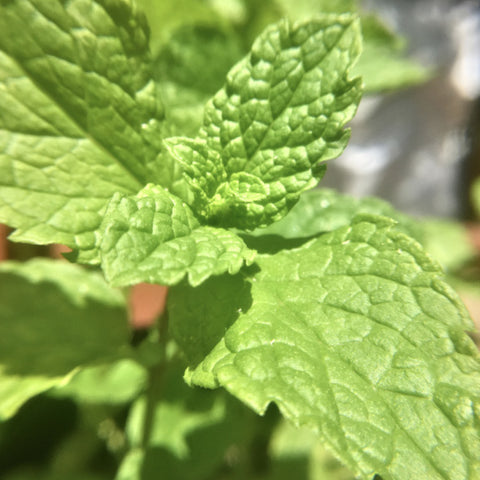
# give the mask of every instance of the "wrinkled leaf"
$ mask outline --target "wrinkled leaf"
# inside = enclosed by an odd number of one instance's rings
[[[204,125],[197,140],[179,137],[166,140],[167,147],[182,165],[187,179],[195,197],[194,210],[211,224],[250,229],[271,223],[285,215],[298,199],[301,192],[315,186],[325,169],[323,162],[339,155],[345,147],[350,133],[342,127],[353,117],[361,94],[360,79],[350,80],[348,73],[359,54],[361,42],[358,22],[352,15],[324,16],[316,20],[291,26],[286,21],[270,27],[254,42],[250,55],[236,65],[228,74],[226,85],[205,107]]]
[[[423,229],[417,222],[408,216],[396,210],[387,202],[374,197],[357,198],[329,189],[315,189],[302,195],[299,201],[283,219],[265,228],[255,230],[251,235],[279,235],[286,238],[308,238],[322,233],[331,231],[343,226],[349,225],[354,217],[359,214],[366,213],[390,217],[398,222],[397,230],[409,235],[420,241],[423,239]]]
[[[332,13],[356,13],[360,14],[363,42],[363,50],[358,62],[353,69],[353,73],[361,76],[364,84],[365,92],[370,93],[387,90],[391,90],[409,86],[424,82],[431,77],[432,72],[414,59],[410,58],[406,55],[406,43],[405,39],[388,28],[379,17],[371,14],[364,14],[358,7],[360,2],[352,0],[277,0],[284,14],[293,20],[308,19],[325,12]]]
[[[103,221],[101,233],[102,241],[100,248],[103,268],[107,278],[113,284],[119,286],[144,282],[171,285],[180,282],[186,274],[191,285],[196,286],[212,275],[218,275],[225,272],[233,274],[238,272],[244,262],[251,263],[256,253],[247,248],[241,238],[229,231],[201,225],[184,202],[160,187],[149,185],[136,196],[115,195],[109,205]]]
[[[323,235],[297,249],[257,257],[258,268],[251,267],[249,274],[213,279],[191,292],[181,287],[172,289],[170,296],[170,319],[173,333],[191,362],[186,378],[192,383],[210,387],[222,386],[259,413],[263,413],[270,402],[276,402],[284,416],[296,423],[313,428],[341,460],[366,479],[376,473],[387,479],[424,478],[453,480],[475,478],[480,474],[480,437],[479,433],[480,365],[478,351],[463,330],[472,325],[465,310],[454,293],[441,279],[442,272],[413,240],[392,230],[393,222],[382,217],[358,217],[353,224]]]
[[[148,179],[156,181],[160,166],[156,163],[164,114],[152,75],[148,46],[148,29],[145,19],[129,0],[74,0],[69,2],[13,0],[0,5],[0,207],[0,220],[17,229],[11,238],[18,241],[43,244],[57,242],[85,251],[80,255],[83,261],[96,262],[95,233],[106,204],[114,192],[136,192]]]

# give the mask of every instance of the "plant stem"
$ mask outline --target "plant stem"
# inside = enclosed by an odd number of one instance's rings
[[[144,449],[148,448],[152,429],[155,418],[155,407],[162,395],[164,374],[168,366],[168,362],[166,349],[168,338],[168,315],[166,309],[160,317],[158,321],[158,326],[159,336],[158,347],[161,349],[162,361],[150,369],[145,413],[143,427],[142,441],[141,444]]]

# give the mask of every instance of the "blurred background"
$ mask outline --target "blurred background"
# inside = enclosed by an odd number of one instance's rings
[[[374,194],[392,202],[394,206],[410,214],[458,218],[471,218],[472,213],[469,192],[473,181],[480,172],[479,134],[480,56],[480,3],[476,1],[422,0],[364,0],[362,4],[366,10],[374,11],[395,31],[403,35],[408,41],[407,54],[432,73],[431,78],[423,83],[396,91],[368,95],[362,100],[357,115],[352,123],[352,139],[343,156],[330,164],[321,186],[336,187],[343,192],[361,196]]]

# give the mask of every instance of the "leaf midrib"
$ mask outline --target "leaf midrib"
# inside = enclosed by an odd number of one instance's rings
[[[17,59],[13,57],[4,50],[2,51],[12,62],[26,78],[28,78],[37,89],[39,91],[54,104],[77,129],[81,132],[84,137],[83,138],[88,140],[100,150],[116,164],[120,166],[137,184],[140,189],[144,184],[143,179],[139,178],[135,172],[127,165],[121,161],[97,139],[90,134],[75,118],[68,113],[63,105],[47,90],[37,82],[33,75],[31,75]],[[48,123],[53,127],[50,122]]]
[[[271,123],[267,127],[267,128],[262,136],[262,139],[258,142],[257,146],[252,154],[247,157],[246,156],[247,164],[254,159],[257,154],[261,151],[265,140],[272,127],[276,122],[284,113],[291,105],[291,101],[295,94],[298,89],[303,82],[305,75],[309,72],[304,69],[303,63],[303,59],[301,59],[300,63],[304,72],[301,79],[295,87],[290,96],[289,100],[282,109],[275,117]],[[336,39],[335,46],[339,43],[347,31],[352,25],[352,21],[347,25],[346,25],[340,36]],[[318,67],[332,51],[333,47],[329,50],[325,54],[316,65],[315,68],[319,68]],[[242,136],[241,136],[244,147],[246,153],[246,147],[244,143],[244,136],[242,131]],[[270,97],[269,99],[269,104],[271,107]],[[269,85],[271,85],[271,81],[269,81]],[[310,71],[314,69],[310,69]]]

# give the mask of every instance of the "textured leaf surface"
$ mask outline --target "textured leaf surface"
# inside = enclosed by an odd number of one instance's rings
[[[75,265],[39,259],[23,264],[4,262],[0,266],[0,417],[10,416],[28,398],[54,385],[66,382],[72,371],[81,365],[109,359],[127,351],[129,332],[124,299],[120,292],[110,289],[99,274],[86,272]]]
[[[38,243],[58,242],[89,251],[95,244],[94,231],[99,225],[104,207],[114,192],[134,192],[157,174],[154,163],[158,150],[163,112],[151,74],[148,47],[148,31],[144,17],[138,14],[129,0],[74,0],[70,2],[15,0],[0,3],[0,174],[0,219],[17,229],[12,238],[19,241]],[[95,261],[93,251],[83,259]]]
[[[357,7],[360,2],[349,0],[277,0],[285,16],[292,20],[308,19],[324,12],[335,13],[359,13],[361,20],[363,43],[362,53],[358,62],[353,69],[353,73],[362,76],[365,91],[369,93],[400,88],[421,83],[429,79],[431,72],[418,62],[406,55],[406,40],[392,31],[383,23],[379,17],[369,14],[365,14]]]
[[[354,217],[359,214],[371,214],[389,217],[399,222],[396,229],[415,238],[418,242],[423,240],[423,229],[418,223],[408,216],[396,210],[388,202],[372,197],[365,197],[360,199],[329,189],[317,189],[304,193],[297,204],[291,210],[288,215],[279,221],[265,228],[255,230],[251,235],[280,235],[286,238],[306,238],[336,229],[340,227],[349,225]]]
[[[415,238],[436,261],[449,273],[459,269],[474,257],[476,253],[467,229],[460,223],[430,219],[418,220],[400,212],[387,202],[375,197],[356,198],[328,189],[316,189],[304,193],[297,204],[291,210],[288,215],[279,221],[265,228],[255,230],[248,236],[243,236],[248,245],[261,251],[261,246],[270,244],[274,248],[278,236],[287,239],[307,239],[316,235],[334,230],[342,226],[349,225],[354,217],[359,214],[373,214],[393,218],[397,223],[395,230]],[[260,237],[254,240],[253,236]]]
[[[160,187],[149,185],[136,196],[115,195],[109,205],[102,226],[102,237],[101,250],[102,266],[109,281],[116,285],[128,285],[144,282],[170,285],[180,282],[186,274],[192,286],[198,285],[210,276],[228,272],[232,274],[237,273],[245,261],[250,264],[254,258],[255,252],[247,248],[242,240],[235,234],[226,230],[205,226],[201,226],[187,205],[181,200]]]
[[[352,15],[326,16],[314,21],[290,26],[286,21],[270,27],[256,40],[249,55],[232,69],[227,76],[226,86],[215,95],[205,108],[204,125],[197,140],[179,137],[170,139],[166,144],[182,165],[196,197],[195,210],[212,224],[250,229],[257,226],[266,225],[284,216],[297,200],[301,192],[314,186],[324,173],[323,162],[339,155],[345,147],[350,133],[342,127],[353,117],[361,95],[360,80],[350,80],[348,72],[359,54],[361,41],[358,22]]]
[[[479,403],[480,399],[480,367],[477,350],[463,329],[472,326],[464,308],[451,290],[439,277],[441,271],[412,239],[392,231],[392,220],[368,216],[358,218],[353,224],[323,235],[298,249],[257,257],[258,269],[251,268],[250,275],[212,279],[190,293],[185,288],[174,288],[170,293],[170,319],[173,333],[189,358],[191,367],[186,376],[190,382],[210,387],[223,386],[258,412],[263,413],[271,401],[277,403],[283,414],[295,423],[312,426],[344,462],[367,479],[376,472],[386,479],[424,478],[453,480],[476,478],[480,475]]]

